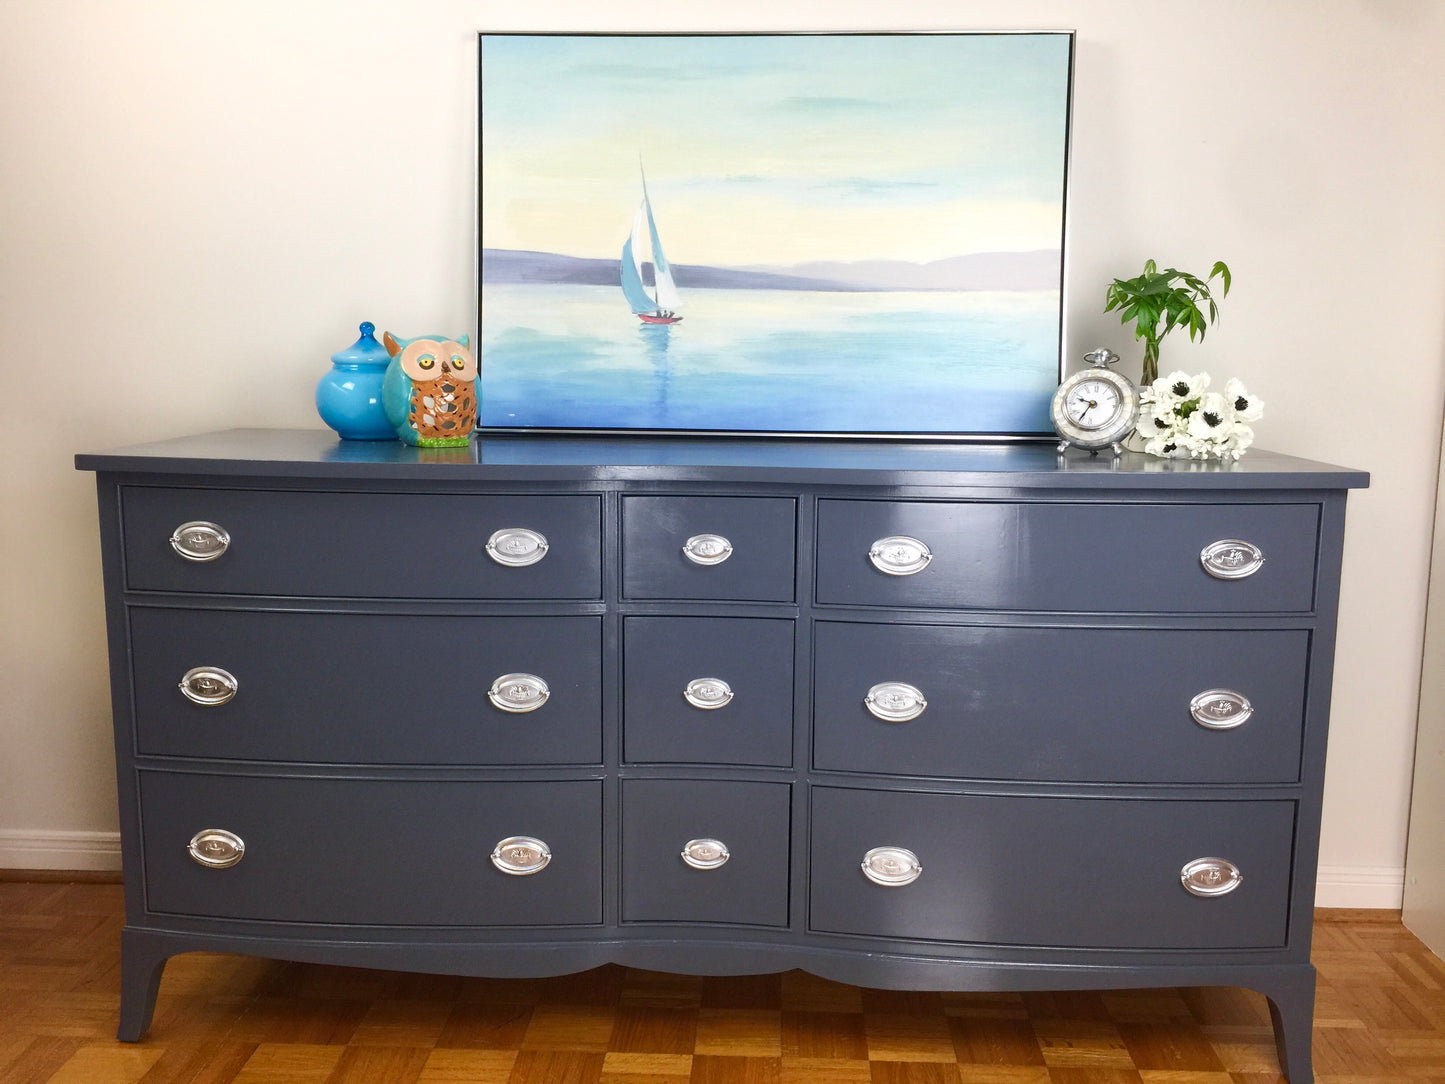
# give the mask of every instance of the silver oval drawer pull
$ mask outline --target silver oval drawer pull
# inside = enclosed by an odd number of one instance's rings
[[[684,689],[682,694],[688,703],[695,707],[706,710],[716,710],[725,706],[733,699],[733,693],[728,683],[720,678],[704,677],[691,680]]]
[[[485,547],[487,553],[496,563],[509,567],[525,567],[541,561],[547,554],[549,545],[544,535],[526,528],[508,528],[495,531],[489,538]]]
[[[920,540],[909,536],[890,536],[876,540],[870,548],[868,555],[870,561],[876,569],[888,575],[901,576],[914,575],[924,570],[934,557],[927,545]]]
[[[197,833],[189,842],[187,849],[191,857],[198,863],[209,868],[218,869],[229,868],[239,863],[244,855],[245,847],[244,841],[238,836],[228,831],[219,829],[206,829]]]
[[[1234,539],[1223,539],[1211,543],[1201,551],[1200,560],[1203,567],[1208,574],[1218,579],[1232,580],[1246,578],[1259,570],[1265,560],[1262,550],[1250,542]]]
[[[232,674],[218,667],[195,667],[185,673],[179,684],[179,689],[187,699],[201,706],[214,706],[226,703],[236,695],[239,685],[238,681]]]
[[[715,869],[725,864],[731,856],[726,845],[719,840],[708,838],[690,840],[684,847],[681,853],[682,860],[692,868],[702,870]]]
[[[910,884],[918,879],[922,872],[922,867],[916,855],[908,849],[890,846],[870,849],[864,856],[861,866],[864,875],[875,884],[886,887],[899,887]]]
[[[205,521],[193,521],[182,524],[175,529],[169,540],[171,546],[181,557],[194,562],[207,562],[217,559],[227,551],[231,540],[228,532],[217,524]]]
[[[919,717],[927,707],[927,702],[920,690],[909,684],[898,682],[887,682],[874,685],[868,691],[863,702],[869,712],[878,719],[890,722],[905,722]]]
[[[686,559],[697,565],[708,566],[721,564],[729,558],[734,549],[728,539],[718,534],[700,534],[688,538],[682,549]]]
[[[1194,895],[1205,897],[1221,896],[1234,891],[1241,884],[1243,879],[1238,867],[1228,860],[1210,857],[1205,857],[1190,862],[1181,869],[1181,880],[1184,888]]]
[[[536,675],[523,673],[509,673],[498,677],[489,688],[487,695],[490,702],[500,710],[512,713],[524,713],[534,711],[543,706],[549,698],[550,692],[547,682]]]
[[[1239,692],[1226,689],[1211,689],[1198,694],[1190,701],[1190,714],[1198,724],[1210,729],[1221,730],[1233,729],[1246,723],[1252,715],[1253,707],[1248,698]]]
[[[495,867],[504,873],[515,876],[524,876],[537,873],[549,865],[552,855],[546,843],[533,837],[516,836],[503,839],[496,844],[490,858]]]

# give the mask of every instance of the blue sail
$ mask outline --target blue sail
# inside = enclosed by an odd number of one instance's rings
[[[620,264],[621,285],[625,296],[635,314],[655,313],[658,309],[658,304],[646,293],[638,268],[638,263],[633,251],[632,237],[629,236],[623,246]]]

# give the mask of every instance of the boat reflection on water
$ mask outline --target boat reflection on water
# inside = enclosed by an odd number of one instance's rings
[[[659,323],[642,323],[636,332],[645,356],[651,364],[654,375],[654,391],[653,400],[655,417],[665,417],[672,380],[672,370],[668,356],[673,330],[671,324]]]

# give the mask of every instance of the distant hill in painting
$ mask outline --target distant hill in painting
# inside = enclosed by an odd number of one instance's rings
[[[1026,252],[982,253],[920,264],[901,261],[817,262],[788,267],[725,268],[672,264],[676,284],[682,289],[747,289],[833,292],[1031,290],[1057,289],[1061,281],[1060,253],[1057,249]],[[489,284],[582,285],[620,285],[619,260],[593,259],[522,250],[484,249],[482,255],[482,283]],[[652,284],[652,264],[643,264],[643,281]]]
[[[1057,289],[1062,281],[1059,250],[1037,250],[1025,252],[979,253],[920,264],[901,261],[822,262],[806,263],[787,269],[789,274],[837,282],[841,289],[951,291],[1000,290],[1005,291]]]

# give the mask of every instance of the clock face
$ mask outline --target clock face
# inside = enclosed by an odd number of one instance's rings
[[[1076,385],[1066,398],[1063,406],[1066,416],[1080,428],[1086,430],[1097,430],[1105,427],[1116,418],[1123,404],[1119,389],[1112,384],[1098,379],[1090,379]]]
[[[1065,442],[1084,449],[1093,450],[1116,444],[1133,429],[1139,413],[1138,391],[1131,382],[1105,368],[1096,367],[1073,374],[1062,382],[1054,396],[1051,413],[1055,429]]]

